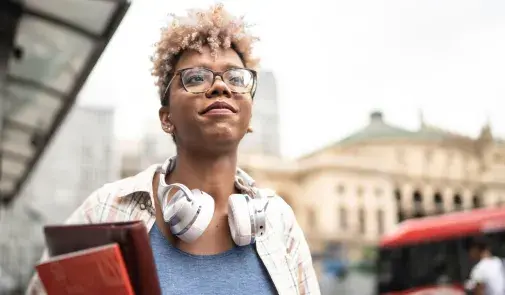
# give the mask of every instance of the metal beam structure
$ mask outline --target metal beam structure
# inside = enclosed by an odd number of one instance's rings
[[[0,69],[0,97],[4,103],[0,105],[2,116],[0,116],[0,204],[6,205],[12,202],[17,196],[61,124],[72,108],[81,89],[125,15],[130,5],[129,0],[48,0],[44,1],[34,0],[5,0],[0,2],[0,20],[7,19],[1,14],[7,11],[11,20],[9,27],[0,21]]]
[[[21,4],[8,1],[2,1],[0,4],[0,90],[4,89],[5,81],[6,80],[8,63],[13,54],[14,40],[17,28],[22,12]],[[0,91],[0,143],[2,143],[4,136],[3,130],[4,126],[4,115],[6,112],[7,104],[5,98],[5,91]],[[3,165],[0,165],[0,178],[3,175],[8,175],[8,171],[3,171]],[[2,162],[5,156],[0,148],[0,163]],[[0,191],[0,200],[2,200],[2,195]]]

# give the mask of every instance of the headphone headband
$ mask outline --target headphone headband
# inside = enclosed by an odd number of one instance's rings
[[[168,158],[164,163],[158,171],[160,175],[159,185],[158,190],[158,198],[162,203],[162,198],[163,196],[163,200],[168,194],[171,190],[172,188],[176,187],[180,189],[184,194],[186,197],[188,201],[192,201],[192,197],[191,199],[192,194],[190,190],[185,186],[179,183],[167,184],[165,179],[167,174],[168,174],[169,170],[173,168],[174,158]],[[160,188],[164,189],[162,190],[162,196],[161,198],[159,192],[160,192]]]
[[[168,205],[167,198],[169,197],[170,191],[174,188],[178,188],[179,190],[184,196],[188,202],[192,202],[192,194],[190,190],[185,186],[179,183],[167,184],[165,180],[169,167],[172,162],[172,159],[168,159],[162,166],[158,171],[159,173],[159,183],[157,192],[157,196],[163,213],[168,216],[164,216],[165,221],[169,222],[178,214],[182,207],[179,205],[178,210],[174,211]],[[179,202],[176,199],[175,202]]]
[[[211,221],[214,211],[214,201],[211,196],[197,189],[192,190],[180,183],[167,184],[166,177],[175,167],[176,157],[168,158],[158,170],[159,176],[159,183],[157,191],[157,197],[160,203],[164,220],[170,227],[172,233],[187,242],[193,241],[201,235]],[[255,187],[254,182],[246,173],[237,168],[237,174],[235,178],[235,187],[241,193],[231,195],[228,200],[228,218],[233,240],[238,245],[242,246],[252,243],[258,238],[264,236],[266,228],[266,211],[270,200],[269,194]],[[170,193],[173,188],[178,188],[177,192],[170,198]]]

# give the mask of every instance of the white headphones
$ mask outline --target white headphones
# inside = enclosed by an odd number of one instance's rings
[[[165,180],[167,174],[172,167],[168,167],[175,159],[168,159],[158,171],[160,173],[157,193],[165,222],[169,227],[172,233],[185,242],[192,242],[201,236],[208,226],[213,216],[215,207],[214,200],[210,195],[197,189],[190,190],[184,185],[177,183],[168,185]],[[266,217],[265,212],[268,205],[268,198],[264,197],[253,198],[245,194],[233,194],[229,197],[228,204],[228,219],[232,238],[236,245],[241,246],[248,245],[255,242],[256,237],[264,236],[266,228]],[[169,194],[173,188],[179,189],[170,200],[168,200]]]

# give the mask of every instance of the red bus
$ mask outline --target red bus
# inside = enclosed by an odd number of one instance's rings
[[[491,243],[492,252],[497,256],[505,257],[505,208],[487,208],[408,220],[399,224],[398,228],[390,234],[386,235],[380,239],[377,263],[377,293],[383,295],[400,295],[408,294],[412,295],[445,294],[455,295],[465,294],[463,286],[468,277],[472,266],[467,253],[468,244],[473,236],[486,235]]]

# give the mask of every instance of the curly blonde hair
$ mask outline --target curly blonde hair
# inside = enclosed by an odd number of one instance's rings
[[[244,21],[244,17],[235,17],[225,10],[223,4],[216,4],[205,10],[192,9],[188,11],[188,15],[184,17],[179,17],[172,15],[173,19],[170,25],[162,29],[160,39],[155,45],[155,52],[151,59],[153,63],[153,67],[152,74],[155,78],[161,100],[163,101],[163,94],[174,73],[174,69],[177,62],[182,53],[187,50],[194,50],[201,53],[204,46],[209,46],[212,56],[216,59],[219,48],[227,49],[232,48],[237,52],[246,67],[256,69],[259,63],[259,59],[253,57],[252,53],[253,43],[260,39],[252,35],[248,30],[250,26]]]

